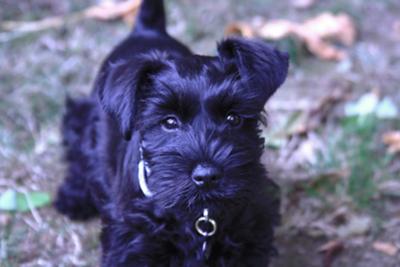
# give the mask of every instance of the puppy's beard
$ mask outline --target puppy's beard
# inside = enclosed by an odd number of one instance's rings
[[[190,177],[186,177],[185,183],[178,179],[169,178],[168,181],[165,177],[160,181],[156,181],[155,177],[151,177],[152,179],[149,187],[152,191],[154,193],[152,197],[157,205],[161,208],[165,209],[180,210],[186,213],[196,213],[200,210],[211,207],[215,210],[224,209],[227,205],[227,203],[236,203],[235,205],[246,202],[244,198],[245,195],[251,195],[251,192],[246,193],[246,187],[239,183],[240,184],[229,183],[231,184],[222,183],[214,187],[215,188],[205,189],[196,187],[191,180]]]

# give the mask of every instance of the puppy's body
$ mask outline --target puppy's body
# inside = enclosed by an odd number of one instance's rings
[[[166,33],[163,5],[161,0],[146,0],[143,4],[134,30],[125,41],[116,47],[101,67],[92,96],[78,100],[69,100],[63,126],[64,140],[69,168],[67,178],[59,191],[56,208],[73,219],[88,219],[100,214],[103,224],[101,241],[103,250],[102,267],[145,266],[197,267],[204,266],[267,266],[273,251],[273,229],[279,218],[277,188],[268,178],[259,160],[262,153],[263,141],[259,136],[258,124],[264,104],[285,79],[287,71],[287,57],[262,43],[239,39],[224,40],[219,46],[217,58],[193,55],[189,50]],[[210,237],[199,235],[194,226],[206,208],[217,225],[216,234]],[[141,159],[150,168],[145,180],[152,196],[146,196],[138,176]]]

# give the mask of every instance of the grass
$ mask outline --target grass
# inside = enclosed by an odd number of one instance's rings
[[[373,199],[378,196],[378,184],[392,175],[385,171],[390,163],[393,156],[386,153],[380,141],[380,130],[389,124],[373,115],[363,117],[358,116],[342,118],[339,125],[341,129],[335,133],[331,133],[328,139],[328,145],[326,153],[320,155],[316,170],[322,173],[332,169],[341,170],[345,170],[346,175],[339,180],[323,179],[306,190],[312,195],[322,197],[326,194],[335,194],[340,198],[348,199],[353,203],[356,208],[363,210],[371,208],[371,204]]]

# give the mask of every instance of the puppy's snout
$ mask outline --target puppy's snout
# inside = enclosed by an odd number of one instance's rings
[[[203,186],[210,185],[215,183],[221,178],[222,174],[220,169],[210,164],[198,164],[193,170],[192,175],[192,179],[194,183],[198,186]]]

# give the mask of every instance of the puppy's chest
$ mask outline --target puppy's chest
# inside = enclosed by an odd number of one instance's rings
[[[157,233],[143,233],[139,234],[142,244],[139,246],[153,248],[150,253],[146,252],[147,258],[145,261],[151,266],[190,267],[216,267],[222,266],[237,267],[253,266],[248,264],[245,260],[252,250],[257,248],[253,237],[242,235],[240,229],[235,230],[234,226],[227,229],[220,229],[216,235],[211,237],[204,237],[198,234],[195,229],[194,223],[184,223],[172,225],[161,223],[159,229],[164,228]]]

